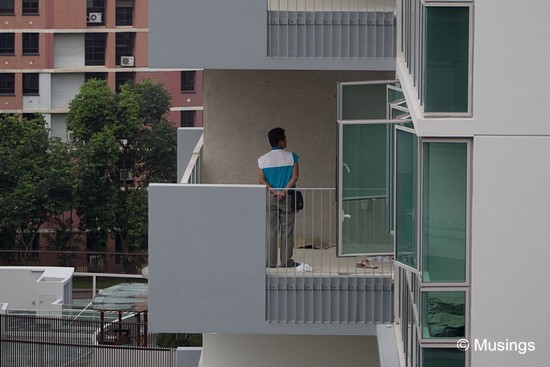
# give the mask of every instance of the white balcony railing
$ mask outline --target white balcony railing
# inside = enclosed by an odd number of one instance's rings
[[[278,237],[279,246],[278,256],[285,253],[286,247],[294,244],[293,260],[301,265],[294,267],[281,266],[285,258],[279,260],[279,267],[266,267],[266,282],[267,302],[266,317],[267,321],[286,322],[384,322],[391,321],[392,298],[391,298],[393,263],[389,257],[369,257],[359,256],[337,257],[336,245],[337,239],[336,227],[337,211],[335,189],[329,188],[307,189],[300,189],[304,198],[304,209],[298,213],[276,217],[267,214],[266,260],[267,265],[276,263],[269,251],[270,231],[272,225],[280,229]],[[284,230],[294,221],[292,235],[288,237]]]
[[[203,144],[203,135],[201,135],[192,153],[191,158],[185,170],[182,178],[180,183],[193,184],[202,183],[202,166]]]
[[[268,0],[268,57],[293,58],[387,58],[395,57],[395,1],[389,0]]]

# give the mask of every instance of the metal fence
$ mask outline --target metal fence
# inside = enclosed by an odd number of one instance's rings
[[[77,272],[111,273],[140,274],[143,267],[147,265],[148,261],[148,253],[144,252],[131,252],[127,253],[119,252],[100,252],[78,251],[61,251],[0,249],[0,266],[65,266],[74,267]]]
[[[0,358],[0,365],[4,367],[35,366],[39,367],[60,366],[133,366],[175,366],[176,359],[175,350],[170,348],[163,348],[158,345],[158,334],[144,333],[147,325],[131,316],[124,318],[122,322],[115,320],[100,320],[91,318],[57,317],[40,317],[32,315],[8,314],[0,316],[0,345],[2,352]]]

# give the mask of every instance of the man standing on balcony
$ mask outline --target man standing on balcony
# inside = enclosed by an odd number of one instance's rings
[[[299,176],[298,155],[286,150],[287,142],[284,128],[275,128],[267,133],[272,150],[258,158],[258,169],[259,183],[266,186],[270,193],[268,206],[269,214],[269,248],[267,255],[266,266],[272,268],[277,267],[277,240],[279,229],[281,234],[281,246],[280,253],[281,267],[296,267],[300,264],[292,260],[294,245],[294,230],[295,212],[293,203],[294,191],[289,189],[294,188]]]

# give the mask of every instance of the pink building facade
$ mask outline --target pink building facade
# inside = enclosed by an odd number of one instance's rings
[[[193,69],[149,69],[148,51],[149,47],[148,32],[148,0],[9,0],[0,2],[0,113],[39,113],[45,116],[53,135],[66,140],[67,134],[65,122],[69,102],[88,78],[102,78],[114,90],[127,81],[140,82],[148,78],[164,85],[172,97],[169,120],[176,127],[202,126],[203,111],[202,90],[202,71]]]

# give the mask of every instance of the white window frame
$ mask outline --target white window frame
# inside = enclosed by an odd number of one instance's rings
[[[451,287],[467,287],[470,285],[471,261],[471,225],[472,215],[471,211],[472,193],[472,148],[473,144],[471,139],[467,138],[420,138],[418,146],[419,148],[419,161],[418,165],[419,175],[419,181],[418,186],[419,194],[418,198],[419,202],[418,239],[418,243],[419,269],[421,282],[420,286],[424,288]],[[424,143],[467,143],[467,149],[466,186],[466,226],[465,230],[466,234],[465,255],[466,262],[465,277],[465,282],[424,282],[422,278],[424,273],[423,266],[423,245],[422,241],[423,237],[423,206],[422,206],[424,195],[423,188],[424,156]]]
[[[422,347],[456,347],[458,340],[463,339],[470,339],[470,321],[471,317],[470,310],[470,287],[428,287],[420,286],[418,309],[419,316],[418,331],[420,336],[419,341]],[[460,337],[438,338],[424,338],[422,331],[423,326],[422,321],[424,302],[423,293],[427,292],[464,292],[465,296],[464,300],[465,320],[464,319],[465,327],[464,336]]]
[[[343,98],[343,87],[351,85],[363,85],[386,84],[388,88],[396,91],[403,92],[398,84],[399,80],[378,80],[374,81],[350,82],[344,82],[338,83],[337,97],[337,113],[338,135],[338,163],[337,188],[336,192],[338,204],[337,223],[338,234],[337,243],[337,250],[338,256],[344,257],[363,256],[381,256],[392,255],[395,251],[375,253],[342,253],[342,241],[343,223],[344,215],[342,207],[342,201],[343,179],[340,170],[344,167],[343,156],[343,127],[346,125],[385,124],[401,124],[413,121],[407,119],[405,115],[397,119],[344,119],[342,110]],[[407,109],[401,106],[394,106],[390,105],[386,102],[387,107],[386,111],[388,114],[389,108],[394,108],[408,112]],[[392,195],[395,195],[393,185],[389,185],[389,189],[392,190]],[[393,159],[393,150],[389,156],[389,159]],[[394,87],[388,84],[396,84]],[[386,94],[386,100],[388,99],[388,94]],[[395,247],[395,236],[394,238],[394,249]]]
[[[421,13],[422,24],[421,29],[422,34],[420,62],[421,66],[419,84],[419,90],[417,91],[419,98],[421,112],[425,118],[444,118],[469,117],[473,117],[473,64],[474,20],[474,9],[473,0],[448,0],[444,1],[438,0],[422,0]],[[468,107],[466,112],[424,112],[425,89],[426,61],[424,56],[426,44],[426,34],[425,30],[426,12],[426,7],[465,7],[469,8],[469,48],[468,63]]]

